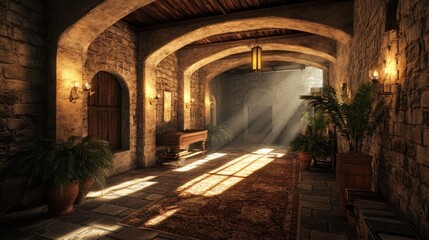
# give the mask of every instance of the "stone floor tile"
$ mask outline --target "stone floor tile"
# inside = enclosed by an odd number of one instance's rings
[[[168,192],[168,190],[166,188],[162,187],[163,188],[159,187],[149,187],[149,188],[142,190],[147,193],[151,193],[164,194]]]
[[[134,193],[129,195],[128,197],[130,197],[140,199],[144,199],[148,196],[152,194],[150,193],[149,193],[141,191],[138,191]]]
[[[311,240],[344,240],[348,240],[348,237],[340,234],[331,233],[319,231],[311,231]]]
[[[306,216],[312,216],[312,210],[311,208],[303,207],[301,209],[301,215]]]
[[[130,198],[125,198],[124,201],[119,204],[119,205],[124,207],[129,208],[139,209],[145,206],[151,202],[152,201],[138,199]]]
[[[41,234],[46,232],[52,229],[57,227],[62,222],[57,219],[54,219],[50,218],[48,219],[44,219],[28,225],[21,227],[18,228],[19,230],[27,232],[32,232],[36,234]]]
[[[302,228],[306,228],[311,230],[328,231],[327,221],[319,220],[315,219],[311,217],[305,216],[301,216],[301,226]]]
[[[333,208],[331,204],[321,203],[317,203],[309,201],[303,200],[300,201],[302,207],[305,207],[318,210],[332,211]]]
[[[110,193],[122,196],[127,196],[132,194],[136,192],[136,190],[134,189],[125,188],[123,189],[115,190]]]
[[[355,229],[346,222],[344,221],[328,221],[328,228],[329,232],[331,232],[346,235],[354,235],[355,233]]]
[[[310,230],[305,228],[301,228],[300,234],[300,238],[298,239],[303,240],[310,240]]]
[[[92,210],[96,208],[100,207],[106,204],[106,202],[99,199],[90,199],[92,200],[88,200],[80,204],[75,206],[75,208],[85,210]]]
[[[102,229],[91,227],[90,227],[85,230],[81,232],[74,236],[74,239],[89,240],[95,239],[99,239],[101,237],[105,236],[109,234],[109,231],[104,230]]]
[[[305,194],[303,194],[302,197],[303,200],[315,202],[320,203],[331,203],[331,201],[330,197],[324,196],[317,196]]]
[[[153,193],[155,194],[151,194],[144,199],[152,201],[160,199],[164,197],[165,197],[165,195],[159,194]]]
[[[97,239],[98,240],[117,240],[117,239],[107,236],[103,236]]]
[[[119,218],[124,218],[130,215],[139,209],[129,208],[128,209],[124,211],[117,214],[116,216],[121,217]]]
[[[334,221],[342,222],[342,220],[339,214],[339,212],[331,211],[313,210],[313,218],[322,220],[323,219],[327,220]]]
[[[69,239],[88,229],[90,227],[67,223],[61,223],[54,228],[41,235],[43,237],[50,239]]]
[[[87,225],[94,227],[99,228],[110,231],[118,231],[122,229],[124,227],[118,224],[118,222],[122,219],[118,218],[109,216],[100,215],[99,217],[87,223]]]
[[[106,204],[106,205],[101,206],[93,210],[92,211],[103,214],[110,215],[115,215],[123,211],[127,210],[127,207],[124,207],[110,204]]]
[[[64,216],[59,219],[63,222],[64,222],[76,224],[84,224],[98,217],[97,213],[79,211],[67,216]]]
[[[116,233],[110,233],[112,234],[108,235],[121,240],[143,240],[152,239],[158,236],[159,234],[155,232],[152,231],[129,227],[123,227],[125,228]]]

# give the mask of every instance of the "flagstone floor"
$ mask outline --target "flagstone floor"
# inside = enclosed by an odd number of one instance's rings
[[[149,239],[154,240],[173,239],[178,240],[186,238],[117,224],[121,219],[150,203],[162,198],[189,181],[242,155],[257,152],[258,154],[273,153],[281,155],[287,151],[284,147],[274,146],[259,146],[235,145],[224,148],[218,152],[209,154],[204,157],[196,157],[187,161],[186,166],[179,168],[168,168],[164,166],[134,170],[108,179],[107,184],[104,189],[91,191],[86,202],[75,207],[75,211],[72,215],[57,217],[46,217],[47,206],[45,206],[23,212],[0,216],[0,239],[26,239],[30,240],[55,239],[95,239],[106,240],[110,239],[131,240]],[[338,211],[338,194],[334,176],[329,168],[313,167],[308,171],[302,171],[300,186],[296,190],[300,195],[300,224],[299,239],[306,240],[353,240],[357,239],[355,231],[339,218]]]

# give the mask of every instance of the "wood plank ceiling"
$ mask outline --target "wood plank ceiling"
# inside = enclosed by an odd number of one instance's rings
[[[166,24],[179,23],[185,21],[206,17],[227,15],[228,14],[248,11],[280,6],[295,4],[307,4],[325,2],[339,2],[345,0],[159,0],[140,8],[127,16],[122,20],[139,29],[152,28]],[[209,37],[195,42],[189,45],[197,45],[214,43],[246,39],[251,39],[259,37],[282,36],[300,32],[287,29],[261,29],[257,31],[249,31],[233,33],[228,33]]]
[[[172,24],[184,24],[189,20],[193,20],[208,17],[221,17],[224,15],[273,7],[296,4],[309,4],[325,2],[339,2],[347,0],[158,0],[141,8],[126,16],[122,20],[139,30],[150,29]],[[293,34],[299,34],[303,32],[287,29],[260,29],[255,31],[232,32],[208,37],[194,42],[188,45],[200,45],[224,42],[247,39],[251,39],[276,36],[285,36]],[[292,64],[296,68],[301,68],[303,65],[288,63],[265,63],[263,69],[280,69]],[[248,65],[243,68],[248,68]],[[239,67],[238,72],[241,72]],[[245,69],[244,72],[249,71]]]

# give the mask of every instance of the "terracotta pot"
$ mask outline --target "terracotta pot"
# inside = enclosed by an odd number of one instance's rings
[[[339,190],[340,200],[340,213],[341,217],[346,218],[347,216],[347,212],[345,208],[346,202],[345,189],[350,188],[366,190],[371,190],[372,182],[372,169],[371,162],[373,157],[369,155],[359,155],[341,154],[337,154],[336,174],[336,178]]]
[[[88,194],[92,187],[95,181],[93,178],[89,178],[82,184],[81,184],[79,189],[77,197],[74,203],[75,204],[79,204],[85,201],[86,199],[86,195]]]
[[[298,153],[298,158],[300,161],[300,170],[309,170],[311,162],[311,160],[312,156],[310,152],[305,152],[301,151],[299,152]]]
[[[77,196],[78,192],[78,181],[72,181],[69,185],[62,188],[58,186],[49,185],[45,186],[45,195],[48,203],[49,209],[48,214],[53,216],[62,215],[66,215],[74,212],[73,204]]]

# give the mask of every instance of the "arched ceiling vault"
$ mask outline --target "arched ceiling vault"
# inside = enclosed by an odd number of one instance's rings
[[[143,55],[148,55],[144,64],[155,66],[167,56],[185,46],[193,42],[207,37],[224,33],[245,31],[269,28],[276,28],[280,29],[284,28],[311,33],[333,39],[339,42],[346,44],[351,40],[352,24],[352,2],[341,2],[333,4],[326,3],[315,6],[300,6],[292,9],[288,6],[271,9],[266,11],[262,10],[255,13],[248,14],[228,15],[222,18],[215,18],[204,21],[195,21],[184,25],[153,29],[146,32],[141,37],[141,42]]]
[[[184,72],[185,76],[190,76],[197,70],[214,61],[236,54],[250,52],[250,47],[247,45],[244,45],[225,49],[211,55],[211,51],[209,49],[208,51],[200,49],[199,51],[184,52],[180,52],[179,59],[186,59],[188,63],[192,60],[196,61],[189,65],[183,64]],[[335,58],[333,59],[323,52],[311,48],[294,45],[274,43],[263,43],[258,45],[262,47],[263,51],[263,55],[267,54],[271,51],[293,51],[290,55],[298,56],[307,55],[304,57],[308,60],[313,60],[321,63],[327,60],[335,60]],[[208,55],[204,58],[197,60],[203,55]],[[199,52],[200,54],[196,53]]]
[[[203,77],[205,81],[210,82],[213,78],[222,73],[235,68],[242,65],[246,64],[250,64],[248,57],[241,57],[237,58],[228,58],[219,60],[211,63],[201,69],[203,73]],[[308,59],[305,55],[299,56],[296,54],[287,53],[281,54],[271,55],[264,57],[264,61],[290,62],[297,63],[321,69],[324,71],[327,71],[327,66],[322,63],[318,62]]]

